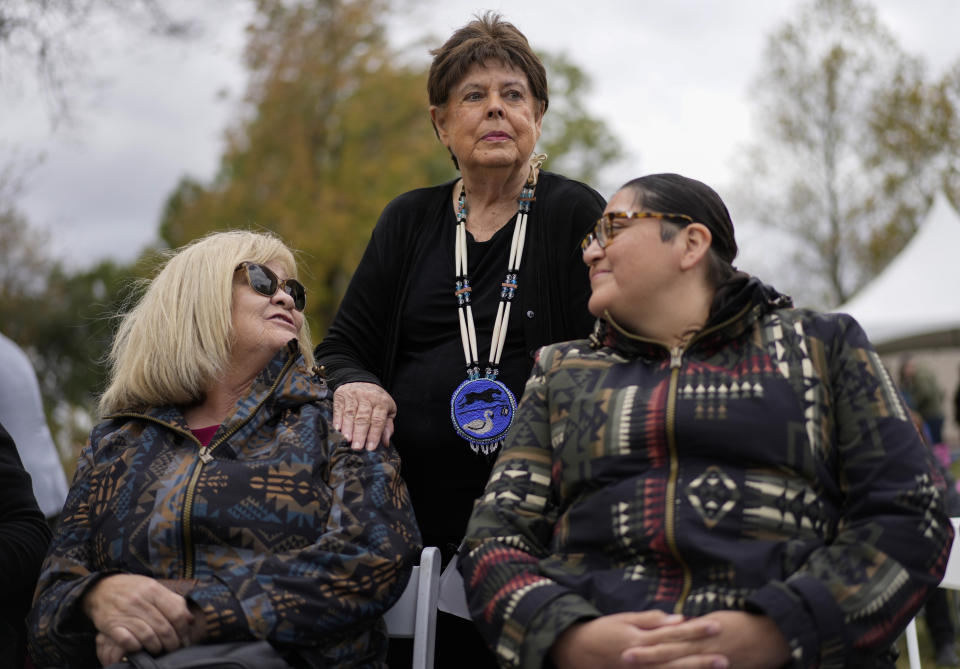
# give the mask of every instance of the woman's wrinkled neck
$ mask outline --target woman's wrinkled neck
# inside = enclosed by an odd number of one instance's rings
[[[471,208],[482,208],[504,203],[515,203],[520,193],[531,174],[531,166],[527,161],[522,164],[509,167],[475,169],[462,172],[462,182],[466,192],[468,203]]]
[[[466,228],[476,241],[485,241],[489,239],[512,219],[518,207],[518,199],[531,174],[536,175],[535,168],[525,163],[521,169],[513,168],[509,170],[487,169],[465,172],[453,191],[454,211],[458,209],[461,189],[463,189],[468,215],[466,221]]]

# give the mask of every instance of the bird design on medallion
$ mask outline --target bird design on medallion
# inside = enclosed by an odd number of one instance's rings
[[[486,434],[492,430],[494,424],[492,418],[494,412],[488,409],[484,411],[484,417],[482,418],[475,419],[461,426],[463,429],[468,430],[480,435]]]

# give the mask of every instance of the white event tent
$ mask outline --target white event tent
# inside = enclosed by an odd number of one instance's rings
[[[881,354],[910,349],[960,346],[960,231],[960,216],[943,193],[937,195],[926,218],[910,241],[887,267],[849,301],[835,310],[854,315]]]

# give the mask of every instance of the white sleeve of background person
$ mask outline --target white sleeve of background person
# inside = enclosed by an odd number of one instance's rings
[[[24,467],[31,476],[34,494],[43,513],[48,517],[58,514],[62,508],[68,488],[62,465],[45,417],[36,374],[28,357],[17,344],[0,333],[0,422],[13,438]]]

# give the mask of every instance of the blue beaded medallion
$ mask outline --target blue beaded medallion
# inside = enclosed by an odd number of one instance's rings
[[[475,452],[479,450],[487,455],[496,449],[505,436],[513,421],[517,405],[515,397],[503,383],[489,378],[467,379],[458,386],[451,398],[451,417],[455,431],[463,438],[468,441]]]

